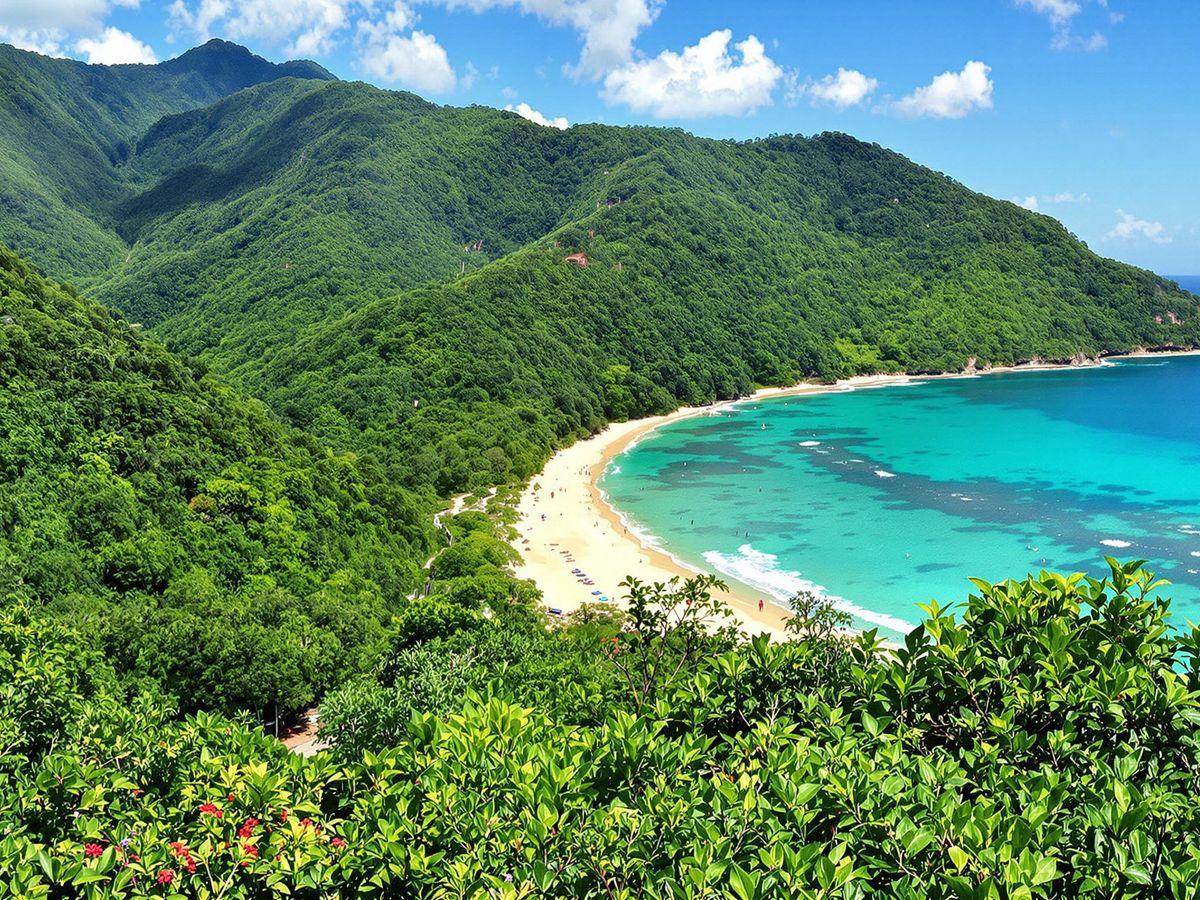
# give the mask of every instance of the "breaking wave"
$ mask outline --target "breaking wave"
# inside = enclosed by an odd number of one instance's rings
[[[797,592],[809,592],[829,602],[836,608],[847,613],[864,622],[904,634],[917,626],[901,618],[866,609],[842,597],[830,594],[821,586],[802,577],[800,573],[780,568],[776,555],[755,550],[750,544],[743,544],[734,555],[711,550],[703,554],[706,561],[717,571],[768,594],[782,606]]]

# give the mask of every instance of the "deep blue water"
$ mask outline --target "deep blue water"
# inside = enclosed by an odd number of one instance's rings
[[[1159,576],[1170,579],[1175,621],[1200,620],[1200,357],[1158,357],[1089,368],[924,381],[897,387],[745,402],[716,415],[681,421],[657,430],[613,461],[600,484],[631,522],[679,557],[783,601],[799,588],[817,589],[888,634],[900,633],[922,618],[917,602],[962,600],[970,591],[969,576],[995,581],[1043,568],[1104,574],[1104,555],[1148,559]]]
[[[1165,276],[1176,282],[1187,291],[1200,295],[1200,275],[1195,275],[1185,276],[1178,275],[1174,276]]]

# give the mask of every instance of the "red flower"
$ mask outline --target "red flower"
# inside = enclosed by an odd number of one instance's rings
[[[206,802],[199,807],[199,813],[210,815],[216,818],[223,818],[223,811],[210,802]]]
[[[336,848],[342,848],[346,846],[346,842],[343,838],[339,836],[334,836],[331,840],[330,844]]]
[[[131,790],[132,796],[136,797],[140,796],[143,792],[141,789],[135,788]]]
[[[287,822],[289,815],[289,810],[285,808],[280,811],[280,818],[282,822]]]
[[[306,818],[301,819],[299,823],[301,827],[308,828],[313,825],[311,818],[304,817]]]
[[[231,791],[227,796],[227,801],[231,803],[234,802],[235,798],[235,794]]]
[[[169,885],[175,880],[175,872],[171,869],[162,869],[157,876],[157,883],[161,885]]]
[[[253,858],[257,858],[259,854],[257,846],[250,843],[246,843],[241,846],[244,853]]]
[[[259,824],[259,820],[252,817],[248,817],[238,831],[238,836],[243,839],[252,837],[254,832],[255,827]]]
[[[84,855],[88,858],[98,858],[103,854],[104,850],[100,844],[96,843],[87,843],[84,848]]]
[[[185,843],[180,841],[176,841],[169,844],[173,855],[180,860],[189,873],[194,874],[197,868],[197,865]]]

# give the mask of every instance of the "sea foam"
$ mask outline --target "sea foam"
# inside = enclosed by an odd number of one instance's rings
[[[1105,539],[1100,541],[1102,545],[1114,548],[1127,548],[1132,546],[1132,542],[1115,539]]]
[[[798,572],[781,568],[776,555],[756,550],[749,544],[742,544],[735,555],[713,550],[703,553],[706,561],[719,572],[770,595],[781,605],[786,605],[789,599],[798,592],[809,592],[827,601],[836,608],[862,621],[904,634],[915,628],[914,624],[898,617],[880,613],[862,607],[842,597],[830,594],[825,588],[805,578]]]

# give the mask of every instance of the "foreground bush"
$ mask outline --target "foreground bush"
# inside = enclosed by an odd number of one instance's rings
[[[1151,578],[1136,566],[1116,567],[1105,581],[1051,575],[985,586],[958,612],[931,606],[928,620],[894,653],[881,653],[873,637],[804,636],[779,646],[762,639],[699,656],[682,677],[659,681],[652,701],[626,702],[597,725],[578,725],[511,702],[503,677],[444,716],[415,711],[398,746],[346,757],[296,758],[244,727],[204,714],[177,723],[148,699],[124,703],[101,678],[74,675],[72,637],[14,610],[0,618],[0,747],[0,891],[22,896],[305,896],[886,897],[1191,897],[1200,878],[1198,635],[1169,630],[1167,604],[1150,596]],[[642,636],[625,634],[603,644],[606,656],[656,652]]]

